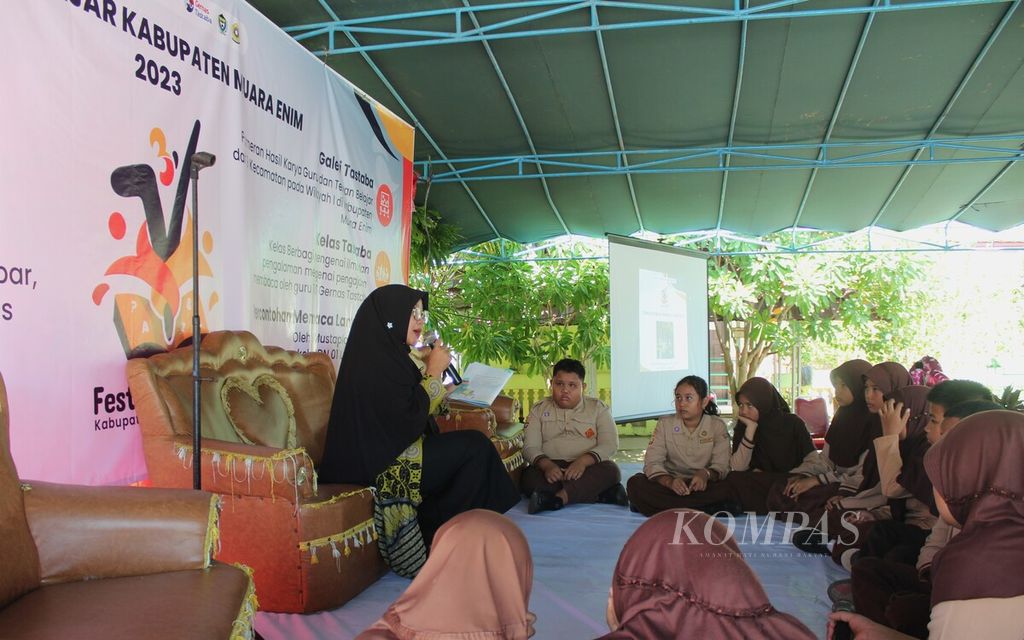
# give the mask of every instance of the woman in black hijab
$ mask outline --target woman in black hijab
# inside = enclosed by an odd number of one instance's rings
[[[461,512],[481,507],[504,513],[520,498],[493,445],[483,433],[471,430],[439,434],[431,416],[437,412],[446,394],[440,377],[451,361],[449,352],[440,344],[425,355],[411,349],[419,340],[427,317],[428,294],[402,285],[387,285],[372,292],[362,303],[353,320],[339,370],[319,475],[321,482],[358,484],[375,487],[375,523],[380,551],[388,564],[397,574],[412,578],[423,564],[435,531],[446,521]]]
[[[790,472],[801,464],[807,454],[815,449],[804,421],[790,411],[789,406],[772,384],[764,378],[755,377],[746,381],[736,393],[738,416],[733,435],[733,454],[729,464],[733,470],[726,478],[743,510],[764,514],[768,512],[767,497],[772,485],[779,481],[786,481]]]

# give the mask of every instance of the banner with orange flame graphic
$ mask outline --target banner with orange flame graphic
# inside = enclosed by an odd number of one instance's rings
[[[125,378],[125,361],[178,347],[191,337],[194,298],[203,332],[227,328],[252,330],[264,343],[305,351],[320,350],[339,362],[354,311],[372,288],[407,280],[413,192],[413,128],[326,66],[243,1],[107,0],[100,2],[22,2],[6,8],[0,36],[13,54],[0,59],[0,116],[6,124],[0,163],[0,372],[5,377],[11,408],[11,448],[22,477],[89,484],[122,484],[144,480],[146,473],[132,399]],[[198,212],[193,210],[192,157],[200,151],[216,155],[216,163],[199,174]],[[199,296],[192,292],[194,246],[198,248]],[[198,215],[199,235],[193,239],[193,217]]]

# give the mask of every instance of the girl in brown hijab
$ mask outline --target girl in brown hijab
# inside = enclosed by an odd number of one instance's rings
[[[519,528],[507,517],[488,510],[472,510],[455,516],[437,531],[428,559],[408,588],[385,612],[379,621],[357,636],[357,640],[522,640],[533,635],[535,617],[528,609],[533,573],[532,557],[525,537]]]
[[[785,482],[774,485],[768,497],[768,507],[782,517],[783,513],[796,511],[808,514],[809,522],[817,523],[825,511],[825,502],[838,493],[841,481],[855,479],[860,483],[861,466],[874,438],[880,435],[877,417],[869,412],[864,396],[864,376],[872,365],[865,360],[855,359],[846,362],[831,371],[830,378],[835,391],[835,401],[838,406],[825,436],[825,444],[821,452],[811,451],[797,468],[793,469],[791,477]]]
[[[767,497],[772,485],[779,481],[785,481],[792,469],[797,468],[814,447],[804,421],[790,411],[789,406],[772,384],[764,378],[755,377],[746,381],[737,392],[738,419],[734,429],[730,466],[732,471],[726,478],[736,499],[745,511],[752,511],[763,514],[768,512]]]
[[[694,510],[663,511],[643,523],[626,543],[616,565],[609,597],[608,622],[612,631],[600,640],[649,640],[665,638],[698,638],[713,640],[758,638],[764,640],[802,640],[814,638],[814,634],[794,617],[778,611],[772,606],[757,577],[747,564],[725,525],[712,517]]]
[[[1024,575],[1021,569],[1024,564],[1024,483],[1024,414],[1010,411],[985,411],[966,418],[925,455],[925,467],[933,485],[937,507],[944,521],[962,529],[934,558],[932,565],[932,610],[929,631],[930,640],[976,637],[988,640],[1019,639],[1024,637]],[[847,621],[857,638],[909,638],[856,614],[832,613],[830,625],[839,620]]]
[[[827,538],[837,541],[831,551],[833,559],[847,568],[853,553],[861,547],[874,520],[891,518],[888,501],[881,489],[876,453],[873,446],[869,446],[861,468],[861,474],[845,480],[841,485],[838,493],[826,502],[827,514]],[[912,385],[911,378],[905,367],[895,362],[885,362],[873,366],[863,375],[865,404],[872,415],[872,436],[882,435],[878,415],[887,400],[903,401],[902,390]],[[845,533],[844,521],[854,524],[858,530],[857,537]],[[794,541],[807,539],[801,531],[794,534]],[[816,537],[812,534],[809,539],[812,543]]]

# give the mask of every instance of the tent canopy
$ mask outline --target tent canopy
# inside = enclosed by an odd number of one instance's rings
[[[1024,77],[1024,13],[1019,0],[708,0],[661,1],[565,0],[251,0],[253,5],[353,83],[417,127],[417,170],[424,178],[416,197],[461,229],[467,245],[496,238],[532,242],[569,233],[583,236],[721,230],[752,236],[798,227],[847,232],[877,226],[899,231],[951,220],[999,231],[1024,222]]]

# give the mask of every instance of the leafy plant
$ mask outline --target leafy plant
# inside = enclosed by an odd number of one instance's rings
[[[441,215],[438,211],[419,206],[413,213],[410,247],[410,261],[411,269],[418,272],[425,272],[445,262],[462,239],[461,233],[456,226],[443,222]]]
[[[411,277],[411,284],[430,292],[431,322],[466,360],[505,364],[526,373],[535,374],[544,372],[560,358],[573,357],[605,367],[610,360],[608,313],[608,277],[606,261],[575,257],[590,250],[583,244],[564,245],[535,249],[507,241],[486,243],[474,247],[471,253],[458,254],[461,260],[421,263],[427,268]],[[443,223],[419,231],[435,232]]]
[[[1001,396],[996,401],[1006,409],[1020,412],[1024,412],[1024,403],[1021,402],[1021,390],[1008,385],[1004,388]]]
[[[838,253],[796,254],[769,251],[762,245],[739,241],[721,243],[722,254],[709,261],[709,302],[733,395],[740,384],[753,375],[769,355],[788,352],[796,342],[831,346],[837,352],[832,363],[858,353],[876,361],[895,358],[894,348],[912,342],[917,319],[923,307],[921,292],[917,286],[924,271],[919,263],[900,253]]]

